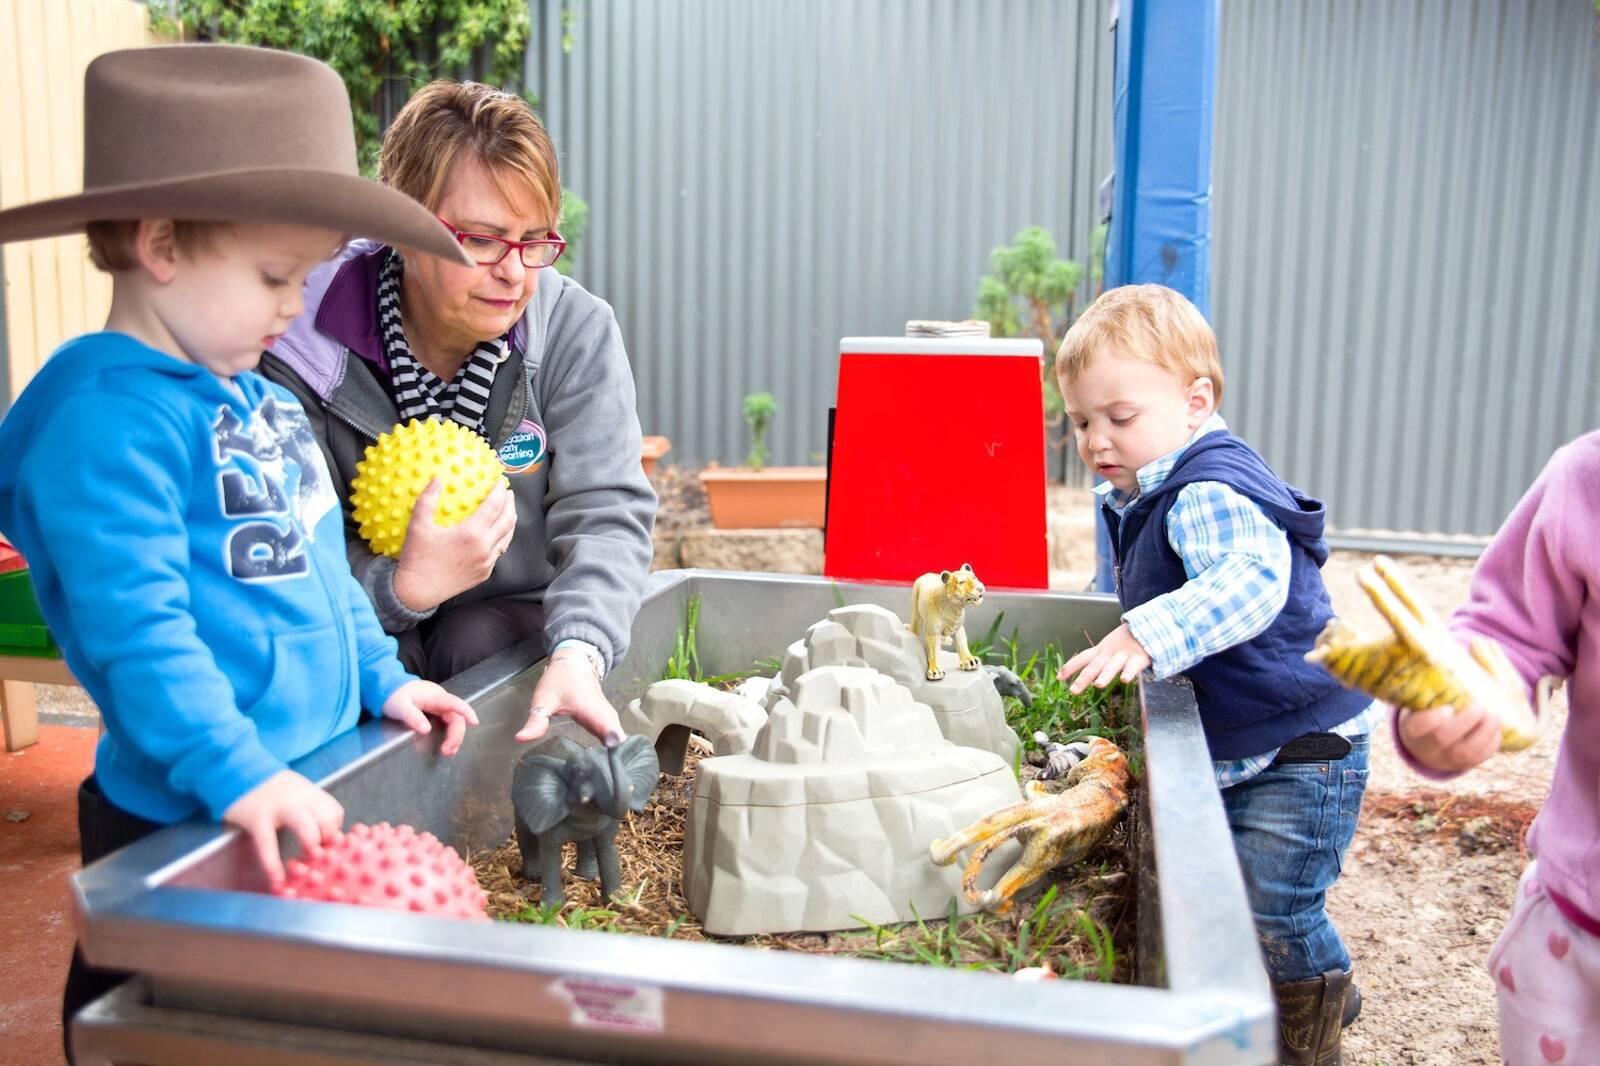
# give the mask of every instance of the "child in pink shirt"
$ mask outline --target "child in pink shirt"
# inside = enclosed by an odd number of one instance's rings
[[[1569,714],[1549,798],[1529,831],[1528,848],[1535,859],[1523,874],[1517,904],[1487,962],[1499,995],[1501,1054],[1507,1063],[1593,1063],[1600,1057],[1600,433],[1595,431],[1558,450],[1487,548],[1473,575],[1468,601],[1451,616],[1451,630],[1460,637],[1486,636],[1501,644],[1530,689],[1546,674],[1568,678]],[[1409,712],[1394,723],[1402,755],[1425,775],[1445,778],[1477,766],[1498,750],[1499,724],[1493,713],[1472,706],[1462,711]]]

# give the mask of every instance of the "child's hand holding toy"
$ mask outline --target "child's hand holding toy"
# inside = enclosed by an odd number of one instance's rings
[[[1503,729],[1499,716],[1479,705],[1474,704],[1460,710],[1451,708],[1411,711],[1398,715],[1397,729],[1404,747],[1419,763],[1442,773],[1458,773],[1474,768],[1501,750]]]
[[[286,828],[295,834],[308,854],[316,855],[325,840],[331,840],[342,826],[344,815],[342,805],[331,795],[298,773],[286,769],[278,772],[247,792],[226,809],[221,821],[241,829],[249,836],[271,885],[275,888],[284,882],[285,874],[277,839],[278,828]]]

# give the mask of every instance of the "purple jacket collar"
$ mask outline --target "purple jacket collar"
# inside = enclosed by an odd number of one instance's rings
[[[317,393],[327,400],[344,376],[343,348],[388,371],[378,320],[376,287],[386,247],[370,241],[353,241],[334,258],[314,269],[307,279],[304,290],[306,309],[271,351],[293,367]],[[526,344],[527,326],[520,318],[511,330],[511,346],[520,349]]]
[[[376,287],[386,249],[380,247],[345,260],[328,284],[314,318],[315,329],[367,360],[388,369],[378,324]]]

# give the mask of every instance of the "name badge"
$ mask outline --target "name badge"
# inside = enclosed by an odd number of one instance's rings
[[[547,441],[544,429],[533,421],[523,420],[516,430],[498,449],[498,457],[507,474],[525,474],[537,469],[542,463],[547,451]]]

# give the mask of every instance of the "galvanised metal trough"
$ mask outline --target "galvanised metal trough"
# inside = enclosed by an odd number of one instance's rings
[[[919,1066],[932,1064],[1071,1063],[1088,1066],[1264,1064],[1276,1052],[1272,999],[1192,694],[1179,683],[1141,685],[1145,778],[1133,834],[1136,853],[1141,985],[1014,981],[990,974],[508,923],[465,923],[381,910],[283,900],[264,894],[246,842],[214,825],[174,825],[84,871],[73,880],[79,932],[90,962],[140,975],[81,1013],[72,1032],[79,1063],[264,1063],[633,1064],[808,1063]],[[406,822],[463,850],[496,847],[510,834],[509,784],[519,729],[544,662],[514,648],[457,677],[448,687],[473,702],[483,722],[454,759],[437,757],[437,736],[418,738],[389,722],[370,721],[305,758],[295,767],[339,798],[350,822]],[[653,573],[627,655],[605,681],[608,695],[619,707],[660,677],[691,594],[702,596],[699,651],[707,673],[738,671],[780,652],[843,599],[907,611],[909,589],[795,576],[684,570]],[[1053,641],[1070,653],[1118,625],[1117,603],[1105,596],[990,590],[967,624],[981,632],[998,611],[1029,647]]]

